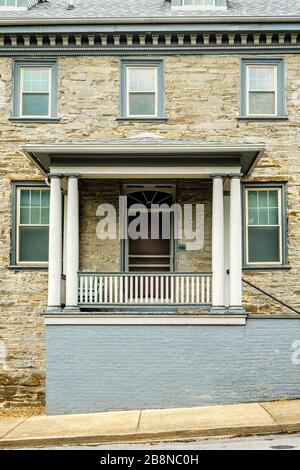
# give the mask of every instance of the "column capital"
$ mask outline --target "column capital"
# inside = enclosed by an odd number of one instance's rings
[[[49,173],[48,176],[50,179],[61,179],[62,177],[62,175],[60,174],[53,173]]]
[[[240,179],[244,176],[243,175],[242,173],[239,173],[235,174],[230,174],[227,176],[231,179]]]
[[[75,179],[79,179],[80,177],[80,175],[78,174],[65,174],[64,176],[69,179],[71,178]]]
[[[214,173],[216,174],[212,174],[211,177],[213,179],[220,179],[224,180],[228,175],[224,173],[225,174],[219,173]]]

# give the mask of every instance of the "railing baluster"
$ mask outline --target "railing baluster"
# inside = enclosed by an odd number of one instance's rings
[[[211,301],[211,274],[175,273],[156,273],[152,274],[140,273],[109,273],[105,274],[97,273],[86,274],[79,274],[78,283],[78,298],[79,304],[90,304],[94,305],[109,304],[113,305],[132,304],[151,304],[204,305],[210,305]]]
[[[200,280],[198,275],[196,278],[196,302],[198,305],[201,301],[200,300],[200,295],[199,282]]]
[[[207,294],[206,303],[209,304],[210,302],[210,278],[208,277],[206,277],[207,285]]]
[[[154,294],[153,287],[154,281],[153,276],[150,276],[150,302],[152,305],[154,298]]]
[[[186,290],[186,298],[185,303],[188,304],[190,303],[190,278],[186,276],[185,278]]]
[[[133,278],[131,275],[129,279],[130,283],[130,303],[133,303]]]
[[[159,300],[159,278],[157,275],[155,278],[155,298],[157,304]]]
[[[119,303],[122,304],[123,304],[123,278],[121,275],[119,278]]]
[[[146,275],[144,279],[145,285],[145,303],[148,303],[149,299],[149,277],[147,276]]]
[[[103,303],[103,276],[100,276],[99,279],[99,303]]]
[[[83,277],[80,277],[79,280],[79,295],[80,303],[83,303]]]

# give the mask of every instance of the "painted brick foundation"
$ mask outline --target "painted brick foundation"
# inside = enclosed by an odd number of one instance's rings
[[[47,354],[46,369],[47,414],[94,412],[108,410],[184,407],[269,400],[283,398],[300,398],[300,365],[292,363],[293,343],[300,340],[300,320],[291,318],[249,318],[246,326],[144,326],[58,325],[46,327]],[[293,353],[299,360],[300,354]]]

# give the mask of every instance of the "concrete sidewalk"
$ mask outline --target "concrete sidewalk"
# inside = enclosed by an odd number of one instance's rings
[[[218,436],[239,436],[300,431],[300,400],[272,402],[176,409],[126,411],[78,415],[46,416],[36,416],[21,419],[9,418],[0,420],[0,448],[69,444],[92,443],[111,443],[150,440]]]

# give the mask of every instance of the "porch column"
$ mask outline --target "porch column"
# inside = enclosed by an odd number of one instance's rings
[[[230,175],[231,182],[230,185],[230,304],[229,311],[240,313],[244,313],[244,310],[242,306],[242,231],[241,188],[241,174]]]
[[[47,311],[51,313],[52,312],[61,311],[61,288],[62,266],[62,203],[61,180],[61,175],[50,175],[50,203],[49,226],[49,251],[48,274],[48,306]]]
[[[213,198],[212,221],[212,269],[213,273],[212,282],[212,306],[211,311],[217,313],[224,313],[225,309],[224,290],[224,208],[223,187],[224,175],[216,175],[211,176],[213,177]]]
[[[66,240],[66,304],[65,311],[78,311],[78,281],[79,259],[79,212],[78,175],[68,175],[68,194],[67,217]]]

